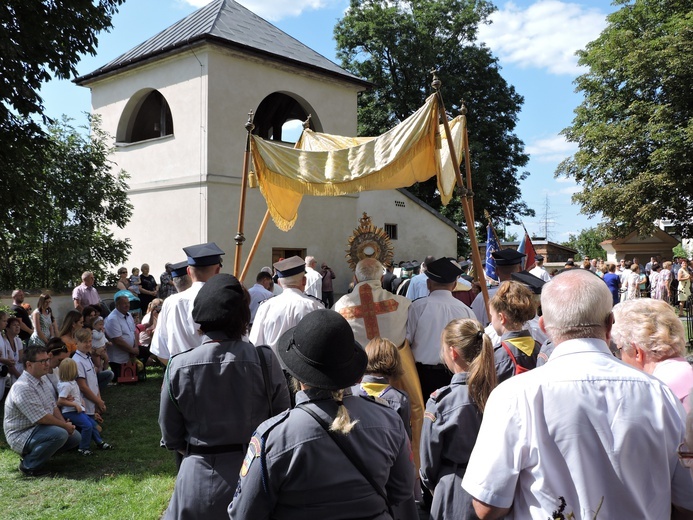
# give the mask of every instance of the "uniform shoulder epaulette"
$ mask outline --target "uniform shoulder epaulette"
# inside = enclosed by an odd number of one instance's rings
[[[186,354],[190,353],[194,351],[194,349],[189,349],[184,351],[176,353],[172,356],[171,356],[169,360],[168,365],[170,365],[172,360]]]
[[[433,392],[430,396],[430,398],[436,402],[438,402],[451,391],[451,386],[447,386]]]
[[[393,386],[391,386],[387,389],[388,393],[389,391],[393,391],[405,397],[409,398],[409,395],[404,391],[397,388]]]
[[[265,467],[265,455],[263,449],[263,439],[279,424],[285,420],[289,416],[290,410],[288,409],[281,413],[267,420],[260,425],[253,434],[248,445],[247,451],[242,463],[240,473],[241,478],[244,478],[248,473],[255,459],[262,458],[263,472],[263,476],[266,472]],[[238,495],[241,491],[241,485],[239,480],[234,497]],[[265,480],[263,477],[263,488],[265,485]]]
[[[360,395],[358,396],[362,398],[388,408],[390,408],[390,405],[387,400],[384,399],[379,397],[368,395]]]
[[[287,409],[276,415],[268,419],[261,424],[256,429],[254,436],[265,437],[273,429],[288,418],[290,413],[291,409]]]

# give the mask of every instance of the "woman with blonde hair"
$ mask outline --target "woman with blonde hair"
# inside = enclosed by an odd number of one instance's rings
[[[446,365],[454,374],[450,385],[442,388],[433,393],[427,403],[421,439],[421,481],[433,494],[431,519],[463,519],[476,518],[472,503],[472,498],[460,485],[480,427],[486,402],[497,381],[494,353],[492,342],[479,322],[469,319],[459,319],[451,322],[445,327],[442,335],[441,356]]]
[[[401,358],[397,347],[387,338],[375,337],[369,341],[365,348],[368,360],[365,374],[358,385],[353,386],[351,390],[353,395],[371,396],[386,400],[390,407],[401,417],[408,435],[411,440],[411,409],[408,395],[403,391],[392,386],[391,382],[402,376],[404,372],[402,366]]]
[[[618,347],[624,362],[656,377],[668,385],[687,410],[691,409],[690,392],[693,387],[693,368],[685,358],[686,337],[683,325],[669,304],[660,300],[644,298],[623,302],[613,308],[614,324],[611,331],[612,339]]]
[[[118,269],[117,273],[119,277],[116,283],[117,290],[129,290],[130,285],[130,280],[128,276],[128,272],[127,268],[123,266]]]
[[[686,305],[691,294],[691,274],[688,270],[688,262],[686,259],[682,259],[680,268],[677,274],[678,286],[677,292],[679,308],[679,314],[683,315]]]
[[[625,292],[625,300],[635,299],[640,297],[640,274],[639,276],[640,268],[636,262],[630,265],[630,270],[624,273],[622,287]]]
[[[657,280],[657,286],[655,298],[669,303],[671,299],[671,288],[672,274],[671,270],[672,266],[672,261],[665,261],[663,264]]]
[[[238,489],[228,510],[231,519],[271,518],[278,520],[296,518],[303,514],[312,518],[367,518],[375,520],[392,520],[392,508],[413,499],[414,468],[409,441],[401,419],[393,410],[369,397],[345,395],[344,390],[360,380],[367,366],[366,353],[356,341],[348,323],[338,312],[322,309],[307,314],[297,326],[282,334],[277,346],[277,353],[286,369],[298,382],[300,390],[296,395],[296,407],[262,423],[253,436],[240,472]]]

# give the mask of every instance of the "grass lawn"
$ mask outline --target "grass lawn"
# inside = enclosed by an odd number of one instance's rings
[[[102,396],[108,408],[102,434],[104,439],[116,447],[111,451],[96,451],[92,457],[83,457],[74,452],[55,456],[46,467],[55,473],[53,477],[27,478],[18,471],[19,457],[7,445],[4,434],[0,434],[0,502],[3,506],[0,512],[0,518],[43,519],[92,519],[107,518],[128,519],[157,519],[161,517],[172,494],[176,473],[173,454],[159,447],[160,433],[157,421],[163,372],[162,368],[148,368],[147,381],[129,385],[120,385],[108,388]]]

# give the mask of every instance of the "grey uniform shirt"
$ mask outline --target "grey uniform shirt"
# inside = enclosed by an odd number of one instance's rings
[[[243,463],[240,481],[229,510],[229,518],[239,520],[287,519],[316,520],[351,520],[356,518],[389,519],[384,500],[346,457],[317,421],[305,411],[296,408],[262,424],[255,433]],[[395,506],[411,498],[413,493],[414,469],[410,444],[400,417],[388,407],[359,396],[344,396],[343,401],[352,419],[358,419],[356,426],[344,439],[370,472],[373,478],[385,491],[391,504]],[[329,391],[314,389],[296,394],[296,405],[305,403],[330,425],[338,409]]]
[[[226,514],[226,509],[232,498],[245,449],[255,428],[270,416],[268,400],[259,355],[264,355],[268,367],[273,413],[277,414],[290,406],[288,388],[278,361],[268,347],[258,349],[246,342],[229,339],[224,333],[216,332],[203,337],[201,346],[172,357],[168,365],[161,395],[159,422],[162,434],[162,443],[170,450],[194,450],[186,446],[219,448],[221,453],[211,454],[190,453],[184,458],[179,470],[173,495],[165,515],[166,519],[218,518]]]
[[[467,373],[453,374],[451,384],[436,391],[427,402],[421,437],[421,466],[420,473],[422,482],[433,494],[433,502],[431,508],[431,518],[444,519],[476,519],[472,504],[472,498],[460,485],[480,428],[482,415],[470,397],[467,382]]]

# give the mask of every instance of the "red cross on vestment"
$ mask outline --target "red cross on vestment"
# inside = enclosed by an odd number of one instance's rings
[[[392,299],[374,302],[372,289],[369,285],[365,284],[359,287],[360,305],[342,308],[340,312],[345,319],[363,318],[365,326],[366,335],[369,340],[379,336],[379,329],[377,317],[379,315],[396,311],[399,305],[397,301]]]

